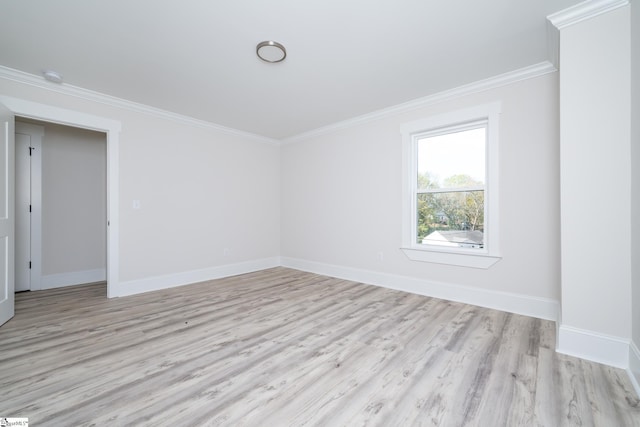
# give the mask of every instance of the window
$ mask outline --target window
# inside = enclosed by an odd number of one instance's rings
[[[486,120],[426,133],[416,136],[417,163],[416,186],[416,244],[452,247],[484,248],[484,219]]]
[[[482,268],[488,268],[500,259],[498,252],[498,214],[497,157],[499,104],[495,103],[437,116],[403,125],[403,217],[403,251],[413,260]]]

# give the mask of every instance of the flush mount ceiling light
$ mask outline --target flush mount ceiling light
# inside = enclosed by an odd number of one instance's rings
[[[58,72],[50,70],[46,70],[48,71],[43,71],[43,75],[45,79],[54,83],[58,83],[59,84],[63,82],[63,77]]]
[[[256,53],[259,58],[264,61],[271,63],[275,63],[283,61],[286,57],[286,51],[285,47],[281,44],[277,42],[273,41],[263,41],[258,44],[256,48]]]

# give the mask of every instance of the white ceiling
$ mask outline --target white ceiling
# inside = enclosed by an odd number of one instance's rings
[[[226,0],[134,0],[23,0],[2,2],[0,17],[0,65],[37,75],[47,68],[61,72],[66,83],[247,132],[280,139],[547,60],[546,16],[575,4],[581,0],[315,0]],[[283,63],[266,64],[255,56],[256,43],[270,38],[285,45],[289,54]]]

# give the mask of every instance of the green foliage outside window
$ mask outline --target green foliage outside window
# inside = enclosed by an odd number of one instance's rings
[[[421,193],[417,195],[418,222],[417,227],[417,242],[421,243],[423,239],[434,231],[453,230],[484,231],[484,190],[474,190],[472,191],[460,191]],[[482,182],[475,181],[469,175],[454,175],[444,180],[442,188],[466,188],[483,186]],[[418,175],[418,188],[421,190],[440,189],[439,183],[426,173]]]

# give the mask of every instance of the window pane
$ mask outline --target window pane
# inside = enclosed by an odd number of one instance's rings
[[[450,192],[417,194],[417,244],[423,244],[456,247],[484,248],[484,191],[470,191],[468,192]]]
[[[461,188],[485,185],[485,155],[486,127],[481,128],[422,138],[417,141],[418,149],[418,189],[445,188]]]

